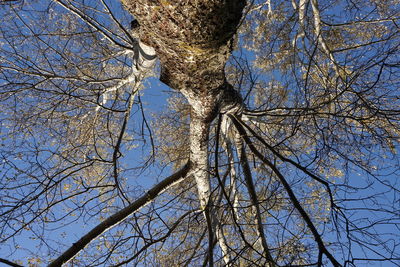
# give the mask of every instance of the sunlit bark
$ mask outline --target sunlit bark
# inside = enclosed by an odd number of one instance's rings
[[[236,111],[235,107],[243,105],[238,99],[237,94],[227,82],[225,77],[224,68],[230,53],[231,42],[239,22],[244,4],[243,0],[219,1],[202,1],[201,5],[193,2],[166,1],[162,2],[144,1],[139,2],[126,0],[125,3],[130,11],[140,23],[139,39],[155,49],[161,64],[161,75],[160,80],[176,90],[180,91],[187,99],[192,108],[190,128],[190,161],[193,166],[192,172],[196,182],[200,204],[211,224],[211,236],[216,235],[224,256],[226,264],[230,261],[223,233],[213,208],[211,190],[208,157],[208,139],[210,124],[221,110],[228,112]],[[209,244],[212,246],[212,239]]]

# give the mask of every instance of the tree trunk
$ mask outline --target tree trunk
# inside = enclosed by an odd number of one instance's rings
[[[242,100],[239,95],[226,80],[224,69],[227,60],[230,55],[233,36],[242,16],[245,0],[208,0],[198,1],[164,0],[155,1],[151,0],[124,0],[124,3],[140,24],[138,36],[143,43],[154,48],[160,61],[161,67],[161,73],[160,80],[172,88],[181,92],[187,99],[192,108],[190,128],[190,160],[192,167],[192,173],[196,181],[200,205],[207,219],[212,235],[217,237],[226,264],[230,261],[224,236],[211,202],[211,190],[208,160],[208,139],[210,124],[219,112],[226,113],[234,113],[242,108]],[[212,239],[209,244],[212,246]]]
[[[196,111],[199,111],[199,105],[210,115],[219,110],[221,101],[226,94],[225,90],[231,95],[232,91],[226,80],[224,70],[225,65],[230,53],[231,41],[242,16],[242,10],[245,4],[245,0],[209,0],[197,1],[163,0],[157,1],[151,0],[124,0],[125,5],[140,23],[138,35],[142,42],[154,48],[161,63],[161,75],[160,80],[172,88],[182,92]],[[199,114],[205,119],[206,114]]]
[[[210,222],[208,226],[210,227],[209,231],[216,237],[222,252],[225,263],[228,267],[231,260],[222,227],[216,213],[213,203],[210,180],[208,157],[208,141],[210,125],[210,122],[203,119],[192,112],[190,127],[190,160],[192,168],[191,174],[194,176],[196,182],[201,209],[204,211],[205,216]],[[213,241],[211,237],[210,246],[213,246]],[[212,256],[209,260],[212,262]]]

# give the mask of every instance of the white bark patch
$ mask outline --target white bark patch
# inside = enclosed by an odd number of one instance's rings
[[[133,59],[132,70],[130,74],[125,78],[120,81],[115,85],[111,87],[105,89],[104,93],[100,97],[100,102],[95,110],[96,114],[100,109],[100,108],[105,106],[111,98],[113,93],[114,93],[124,86],[128,84],[132,84],[131,88],[133,88],[131,92],[133,96],[136,94],[141,81],[150,73],[154,66],[157,58],[156,55],[156,51],[151,47],[146,45],[140,41],[137,41],[134,51],[129,50],[125,50],[122,54],[133,54]]]
[[[139,41],[138,43],[137,50],[137,56],[135,60],[137,62],[134,62],[137,69],[137,74],[145,72],[147,72],[153,68],[155,64],[156,60],[156,53],[155,49]]]
[[[190,159],[193,165],[192,173],[195,179],[199,196],[200,204],[202,209],[205,209],[209,200],[211,192],[211,188],[208,170],[208,140],[209,124],[200,119],[195,116],[193,116],[191,120],[190,129]]]
[[[222,118],[221,127],[221,132],[223,136],[222,144],[227,155],[230,167],[230,188],[232,193],[233,199],[233,204],[234,216],[237,222],[239,219],[239,215],[238,211],[239,205],[239,196],[237,190],[237,179],[238,179],[235,167],[235,163],[233,149],[233,145],[231,141],[230,135],[232,134],[232,125],[230,119],[225,114]]]

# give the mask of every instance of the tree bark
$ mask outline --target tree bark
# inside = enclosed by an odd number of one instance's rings
[[[216,236],[223,252],[226,265],[230,261],[224,236],[212,204],[212,200],[208,158],[208,137],[211,123],[219,113],[235,113],[241,109],[243,101],[240,96],[226,80],[224,69],[227,60],[230,55],[233,36],[242,16],[242,11],[245,5],[245,0],[211,0],[193,1],[171,0],[145,0],[141,1],[131,0],[124,0],[124,3],[141,25],[137,35],[143,43],[154,48],[160,61],[161,67],[161,73],[160,80],[172,88],[181,92],[186,98],[191,106],[190,141],[190,160],[192,167],[192,173],[196,182],[200,206],[203,211],[209,225],[210,236]],[[214,239],[210,238],[210,250]],[[209,254],[212,265],[212,250]]]
[[[231,51],[231,41],[242,16],[245,0],[212,0],[192,1],[170,0],[144,0],[140,1],[132,0],[123,0],[124,4],[133,15],[139,21],[140,27],[138,35],[142,42],[154,48],[160,61],[161,67],[161,75],[160,80],[172,88],[183,93],[196,112],[201,110],[206,111],[197,115],[204,117],[210,115],[209,121],[214,118],[216,113],[220,108],[222,100],[228,95],[235,94],[225,77],[224,68]],[[227,97],[233,99],[236,97]]]

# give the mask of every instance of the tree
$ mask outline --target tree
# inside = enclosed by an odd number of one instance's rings
[[[2,262],[12,265],[26,232],[38,240],[30,264],[45,263],[55,267],[70,261],[75,265],[194,266],[361,266],[375,262],[399,266],[399,165],[397,152],[399,137],[399,4],[394,1],[325,1],[321,0],[277,1],[211,0],[195,1],[151,0],[114,2],[101,1],[65,1],[57,0],[3,5],[1,11],[3,19],[0,35],[0,85],[2,156],[0,212],[1,245],[8,253]],[[144,89],[154,83],[154,76],[171,88],[167,109],[150,118]],[[54,240],[51,231],[66,229],[73,223],[92,230],[78,230],[79,237]],[[172,173],[150,187],[139,178],[158,169]]]

